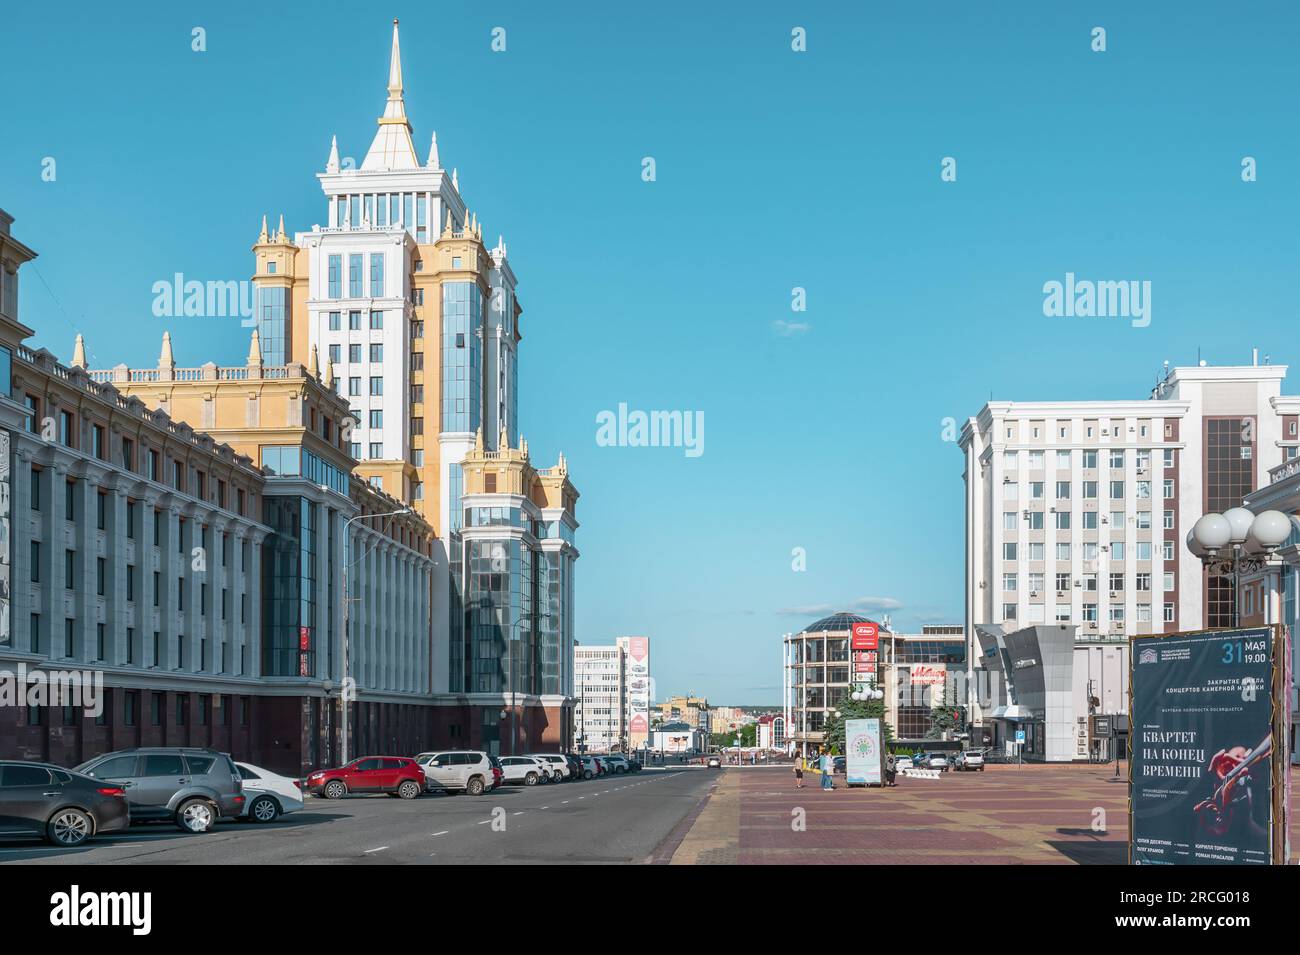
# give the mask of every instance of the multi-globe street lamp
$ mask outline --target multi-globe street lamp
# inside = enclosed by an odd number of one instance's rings
[[[1200,559],[1210,575],[1228,577],[1232,580],[1232,627],[1239,626],[1239,584],[1242,575],[1260,572],[1270,567],[1273,554],[1288,540],[1293,529],[1290,516],[1276,510],[1266,510],[1257,515],[1243,507],[1235,507],[1221,514],[1211,512],[1198,519],[1186,537],[1186,544],[1190,552]]]

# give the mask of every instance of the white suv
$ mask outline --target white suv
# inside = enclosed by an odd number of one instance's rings
[[[978,751],[964,751],[957,754],[954,764],[955,769],[962,771],[983,771],[984,767],[984,758],[982,752]]]
[[[426,779],[426,789],[454,792],[462,791],[472,795],[479,795],[491,789],[494,782],[491,760],[484,751],[444,751],[421,753],[415,759],[424,771]]]
[[[523,756],[502,756],[500,761],[504,776],[503,784],[520,783],[528,786],[532,786],[544,781],[546,770],[541,760],[535,757]]]
[[[567,760],[564,756],[557,754],[528,754],[533,758],[542,762],[549,772],[551,780],[556,782],[566,779],[570,773],[570,768]]]
[[[612,773],[622,774],[630,771],[630,765],[625,756],[616,753],[602,756],[601,758],[607,762]]]

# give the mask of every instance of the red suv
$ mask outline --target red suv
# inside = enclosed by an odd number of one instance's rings
[[[350,793],[382,793],[407,799],[417,798],[426,786],[424,770],[410,757],[361,757],[340,768],[314,772],[307,777],[305,791],[314,795],[322,794],[329,799],[338,799]]]

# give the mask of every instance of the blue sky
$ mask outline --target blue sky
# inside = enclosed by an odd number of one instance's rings
[[[1145,398],[1162,363],[1246,362],[1254,345],[1278,362],[1295,362],[1300,153],[1295,115],[1300,17],[1292,4],[1068,3],[936,1],[927,3],[793,4],[647,4],[359,5],[321,2],[282,20],[265,3],[89,5],[74,14],[16,4],[0,37],[0,77],[12,91],[0,123],[0,202],[40,258],[26,269],[20,307],[38,342],[67,359],[76,330],[85,333],[94,365],[154,363],[166,327],[182,364],[242,362],[248,340],[237,320],[153,318],[151,284],[178,271],[196,279],[246,279],[262,213],[300,230],[326,219],[316,175],[336,133],[343,156],[363,156],[383,106],[391,17],[401,17],[407,107],[421,151],[432,128],[490,240],[503,233],[522,284],[521,422],[539,465],[563,449],[580,492],[578,639],[602,644],[625,632],[649,635],[658,694],[693,691],[724,703],[779,703],[779,638],[829,609],[892,605],[895,627],[962,620],[962,460],[942,437],[942,419],[973,416],[987,399]],[[1140,329],[1121,319],[1044,318],[1042,285],[1071,271],[1084,278],[1152,282],[1152,324]],[[618,407],[704,411],[706,452],[596,446],[596,414]],[[806,27],[808,52],[790,51],[792,27]],[[1241,182],[1242,157],[1257,158],[1258,182]],[[190,51],[192,27],[207,29],[207,53]],[[939,181],[944,156],[957,159],[957,182]],[[1092,27],[1106,27],[1107,52],[1090,50]],[[807,312],[791,313],[793,287],[807,289]],[[656,158],[657,182],[641,181],[642,157]],[[490,51],[494,26],[506,28],[507,52]],[[41,181],[43,157],[57,160],[57,181]],[[791,570],[794,547],[806,549],[807,571]],[[778,334],[779,321],[807,324],[798,334]]]

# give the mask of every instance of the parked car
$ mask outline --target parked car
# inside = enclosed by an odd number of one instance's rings
[[[426,789],[453,792],[465,792],[471,795],[479,795],[491,789],[496,783],[494,768],[487,753],[480,751],[445,751],[419,754],[414,760],[421,766],[426,778]]]
[[[322,795],[328,799],[338,799],[350,794],[382,793],[407,799],[417,798],[425,787],[425,775],[422,767],[407,757],[371,756],[354,760],[342,767],[314,772],[306,778],[306,792],[315,795]]]
[[[504,783],[508,784],[513,783],[533,786],[544,780],[544,775],[547,771],[541,761],[535,757],[523,756],[508,756],[499,758],[504,776]]]
[[[910,770],[915,768],[913,760],[910,755],[897,755],[895,758],[895,768],[896,772],[901,772],[904,770]]]
[[[569,763],[565,756],[558,754],[528,754],[533,758],[542,762],[552,781],[559,782],[569,777],[572,771]]]
[[[920,765],[922,768],[935,769],[945,772],[949,770],[949,764],[947,755],[941,752],[932,752],[923,754],[920,758]]]
[[[610,772],[610,768],[603,755],[592,757],[595,761],[597,769],[596,775],[601,776],[606,775]]]
[[[609,771],[613,774],[622,774],[630,772],[630,766],[626,758],[621,754],[609,754],[603,758],[609,767]]]
[[[246,802],[238,769],[229,756],[212,749],[192,747],[143,747],[103,754],[76,767],[76,772],[122,786],[126,791],[132,823],[152,821],[174,821],[179,828],[190,833],[208,832],[220,818],[235,818],[243,813]]]
[[[503,786],[505,781],[504,770],[499,757],[489,755],[488,759],[490,764],[493,776],[492,788],[497,788]]]
[[[243,785],[246,801],[242,817],[254,822],[267,823],[275,821],[280,815],[301,810],[304,804],[301,782],[297,779],[280,775],[247,763],[236,763]]]
[[[639,772],[643,767],[642,761],[634,757],[628,757],[627,761],[629,765],[629,770],[632,772]]]
[[[846,769],[847,763],[846,756],[841,755],[833,757],[833,774],[846,774]]]
[[[0,837],[16,834],[35,834],[60,847],[73,849],[98,834],[125,829],[131,821],[125,786],[100,780],[47,763],[13,761],[0,763]]]
[[[565,758],[570,768],[569,781],[575,781],[583,778],[583,762],[581,757],[576,754],[566,753]]]
[[[588,755],[581,756],[581,762],[583,767],[582,778],[589,780],[600,774],[600,769],[599,762],[595,757]]]
[[[707,768],[721,768],[722,764],[721,757],[715,754],[709,756],[707,759]]]
[[[979,751],[963,751],[958,753],[954,761],[954,769],[962,771],[983,771],[984,767],[984,760],[983,753]]]

